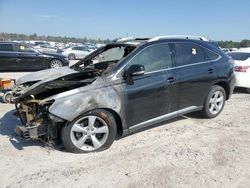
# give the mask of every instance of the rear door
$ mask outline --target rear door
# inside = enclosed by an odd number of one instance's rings
[[[203,104],[206,97],[211,86],[213,81],[217,78],[217,74],[214,65],[214,61],[209,59],[207,54],[212,52],[205,48],[195,43],[191,42],[174,42],[175,59],[175,63],[177,74],[177,78],[179,86],[179,108],[180,110],[185,108],[194,106],[201,107]]]
[[[10,43],[0,43],[0,70],[3,71],[11,70],[15,70],[16,66],[16,61],[17,55],[13,50],[13,45]]]

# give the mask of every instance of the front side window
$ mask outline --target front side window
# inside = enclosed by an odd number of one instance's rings
[[[13,47],[12,44],[0,44],[0,51],[13,51]]]
[[[144,66],[145,68],[145,72],[151,72],[166,69],[172,67],[171,55],[171,51],[169,45],[170,44],[160,44],[156,45],[153,45],[146,48],[141,51],[137,54],[135,56],[129,63],[129,66],[136,64],[139,64]]]
[[[182,66],[197,63],[205,61],[204,55],[201,47],[200,46],[193,43],[188,43],[189,42],[185,43],[176,43],[174,44],[175,48],[176,56],[176,66]]]
[[[17,51],[20,52],[24,52],[35,53],[35,50],[32,48],[28,46],[22,45],[17,45]]]

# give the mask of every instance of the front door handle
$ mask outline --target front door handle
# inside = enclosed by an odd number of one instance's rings
[[[168,79],[167,77],[167,81],[170,83],[171,83],[175,82],[175,78],[173,77],[169,77]]]

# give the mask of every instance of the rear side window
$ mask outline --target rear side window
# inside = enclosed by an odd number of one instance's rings
[[[207,60],[209,61],[216,60],[219,56],[219,55],[205,48],[203,48],[203,50]]]
[[[233,58],[232,59],[236,60],[243,61],[247,60],[250,56],[250,53],[238,53],[234,52],[236,53],[228,53],[229,56]]]
[[[0,44],[0,51],[13,51],[13,47],[12,44]]]
[[[35,53],[35,50],[32,48],[28,46],[23,45],[19,44],[21,45],[17,45],[17,50],[18,52],[22,52]]]
[[[180,66],[192,64],[201,62],[205,61],[205,59],[204,55],[203,50],[200,46],[193,43],[188,43],[189,42],[185,43],[176,43],[174,44],[175,48],[176,56],[176,66]]]
[[[158,44],[160,45],[156,45],[150,46],[146,48],[141,51],[130,61],[129,66],[136,64],[139,64],[144,66],[145,68],[145,72],[151,72],[166,69],[172,67],[171,55],[171,51],[169,45],[167,44]]]

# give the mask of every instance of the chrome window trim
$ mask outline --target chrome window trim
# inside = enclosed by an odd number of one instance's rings
[[[168,43],[168,44],[175,43],[192,43],[197,45],[202,48],[206,49],[219,56],[217,58],[213,60],[199,62],[185,65],[173,67],[171,68],[163,69],[155,71],[147,72],[143,75],[147,75],[153,73],[164,71],[177,69],[192,66],[197,65],[214,62],[219,60],[223,57],[221,55],[216,52],[213,51],[208,48],[201,45],[193,42],[191,41],[186,41],[184,42],[179,41],[175,42],[163,42],[155,44],[150,45],[144,48],[136,54],[123,66],[118,70],[112,78],[112,80],[116,80],[121,78],[116,76],[131,62],[129,61],[131,61],[141,52],[149,47],[150,47],[161,44]]]

